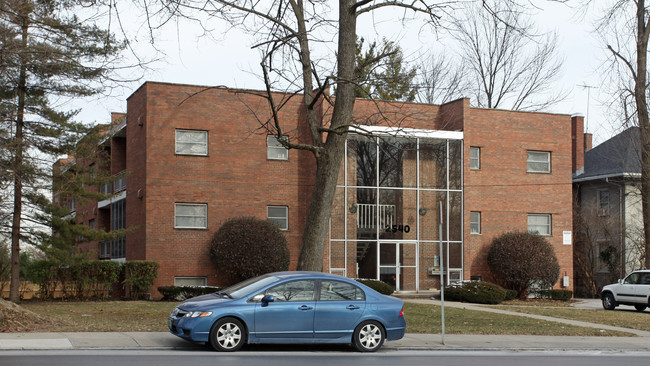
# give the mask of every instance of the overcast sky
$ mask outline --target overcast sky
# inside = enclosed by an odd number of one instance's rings
[[[150,65],[148,70],[139,73],[143,78],[123,88],[114,89],[109,97],[96,97],[71,106],[83,108],[78,118],[86,122],[107,123],[111,112],[126,112],[126,98],[145,81],[154,81],[206,85],[223,85],[231,87],[262,89],[263,85],[258,76],[260,68],[258,52],[250,48],[252,39],[236,31],[227,31],[226,25],[214,21],[208,25],[214,29],[215,37],[205,37],[198,26],[188,23],[170,23],[156,32],[153,46],[146,27],[142,26],[142,17],[133,17],[133,10],[124,10],[122,20],[130,36],[135,38],[132,46],[138,56],[144,58],[163,58]],[[587,107],[589,103],[588,132],[594,133],[594,143],[600,143],[619,131],[608,118],[603,103],[608,97],[600,87],[603,60],[607,57],[606,50],[592,34],[592,21],[589,17],[577,16],[575,10],[565,5],[546,1],[534,3],[545,7],[535,11],[534,20],[541,30],[559,32],[559,55],[565,62],[557,87],[568,92],[566,100],[553,108],[550,112],[587,115]],[[371,40],[385,37],[399,42],[407,59],[417,61],[433,50],[455,52],[443,35],[436,37],[432,32],[422,29],[418,22],[412,22],[404,26],[398,22],[389,23],[377,17],[371,18],[366,16],[361,21],[358,28],[359,35]],[[588,89],[579,85],[593,86],[588,99]]]

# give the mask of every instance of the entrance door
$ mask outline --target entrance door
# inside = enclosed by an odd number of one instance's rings
[[[379,259],[379,268],[380,280],[389,284],[394,287],[396,291],[417,291],[417,242],[380,242]]]

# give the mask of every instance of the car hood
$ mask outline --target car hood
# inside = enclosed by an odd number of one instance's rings
[[[211,294],[203,295],[186,300],[177,307],[187,310],[200,309],[207,308],[217,306],[226,303],[231,302],[234,300],[222,295],[221,295],[215,293]]]

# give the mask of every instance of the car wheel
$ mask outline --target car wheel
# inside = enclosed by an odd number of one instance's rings
[[[385,340],[385,333],[383,327],[377,321],[365,321],[358,325],[355,330],[353,336],[353,344],[358,351],[365,352],[373,352],[378,350],[383,344]]]
[[[603,295],[602,300],[602,304],[604,309],[609,310],[614,310],[617,305],[613,295],[611,293],[607,293]]]
[[[648,307],[645,305],[636,305],[634,306],[637,311],[642,312]]]
[[[243,324],[238,320],[234,318],[221,318],[212,327],[210,334],[210,344],[215,350],[225,352],[231,352],[239,350],[243,346],[246,341],[246,333]]]

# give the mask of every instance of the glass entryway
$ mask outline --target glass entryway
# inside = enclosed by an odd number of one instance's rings
[[[444,258],[452,268],[458,269],[462,277],[462,199],[462,132],[439,134],[435,131],[418,131],[405,135],[391,130],[380,136],[365,136],[350,134],[346,145],[346,158],[339,174],[330,222],[329,271],[353,278],[380,280],[390,284],[398,291],[415,291],[436,289],[440,287],[440,276],[436,274],[436,259]],[[442,203],[443,228],[440,234],[438,206]],[[440,253],[440,237],[443,242],[444,253]]]
[[[379,253],[379,268],[380,280],[393,286],[396,291],[416,291],[417,261],[417,242],[387,242],[381,241],[379,244],[380,248]]]

